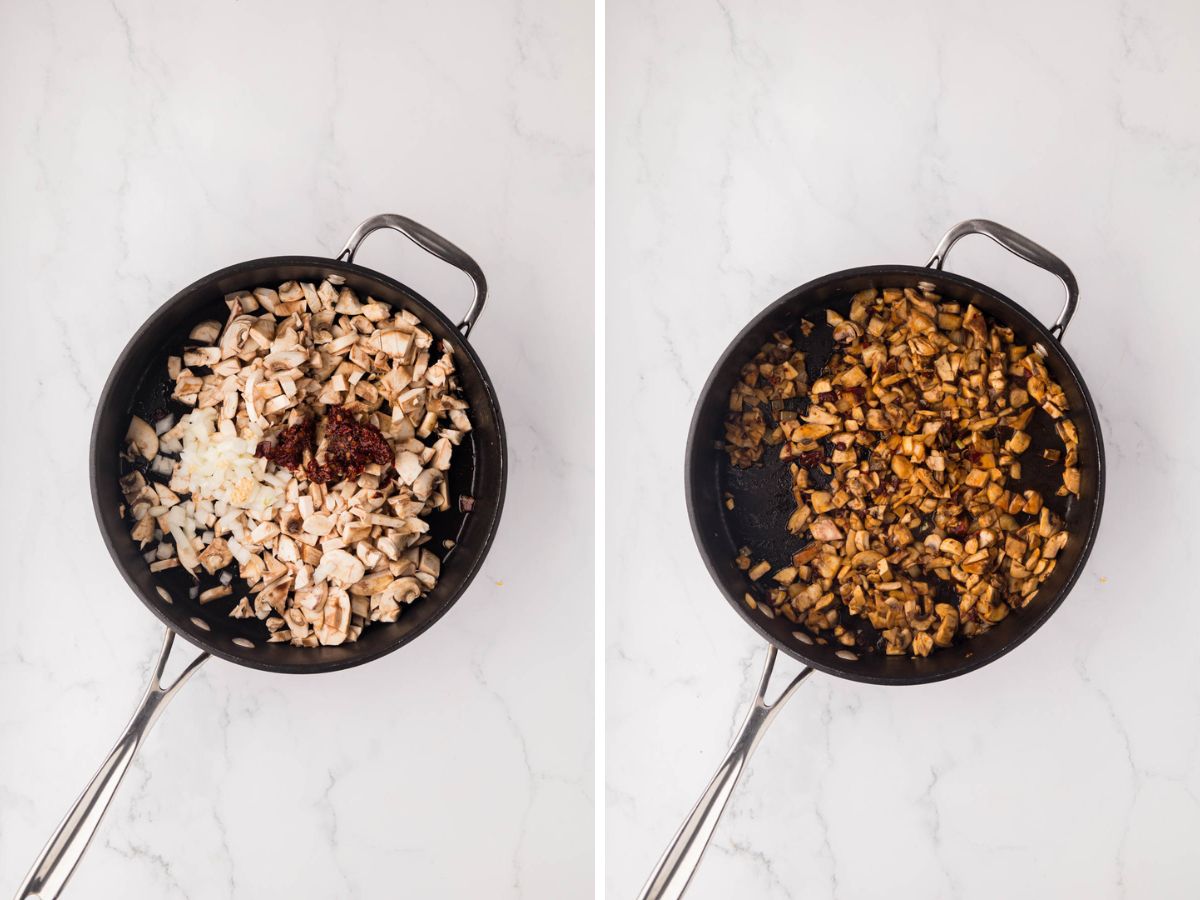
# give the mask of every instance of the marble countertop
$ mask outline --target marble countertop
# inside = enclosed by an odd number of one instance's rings
[[[335,254],[358,222],[379,212],[403,213],[439,231],[471,253],[487,273],[492,297],[472,337],[496,384],[509,431],[511,475],[501,531],[478,579],[442,622],[403,650],[367,666],[319,677],[280,677],[212,660],[189,683],[155,727],[66,895],[92,898],[552,898],[587,895],[593,883],[592,539],[593,13],[590,4],[533,0],[423,4],[216,1],[183,6],[128,0],[97,4],[52,0],[0,7],[0,269],[6,273],[9,326],[0,363],[0,473],[11,511],[0,522],[3,571],[0,661],[0,893],[9,897],[51,831],[103,758],[140,696],[162,629],[125,586],[103,547],[88,497],[86,446],[97,396],[115,356],[145,317],[180,287],[231,262],[276,254]],[[471,299],[467,281],[396,236],[380,232],[366,243],[358,261],[398,277],[456,316]]]
[[[1200,894],[1200,644],[1193,635],[1198,495],[1195,343],[1200,317],[1193,286],[1200,208],[1199,7],[1187,2],[953,4],[718,2],[608,0],[607,770],[606,874],[609,897],[632,897],[724,754],[756,684],[766,648],[719,596],[694,546],[684,506],[682,467],[686,429],[698,391],[719,353],[752,315],[797,284],[856,264],[924,263],[942,232],[961,219],[989,216],[1043,243],[1073,267],[1083,294],[1065,341],[1100,407],[1109,466],[1107,499],[1099,541],[1070,599],[1035,637],[991,666],[941,685],[889,690],[815,675],[803,685],[766,734],[693,882],[688,898],[1183,898]],[[957,245],[948,268],[992,284],[1050,321],[1061,305],[1061,285],[980,237]]]

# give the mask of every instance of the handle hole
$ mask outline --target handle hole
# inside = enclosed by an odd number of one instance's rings
[[[473,295],[470,281],[462,272],[417,246],[405,236],[389,229],[380,229],[365,237],[355,257],[355,263],[382,273],[406,285],[444,313],[453,322],[459,321],[469,308]]]
[[[1066,289],[1057,276],[1016,256],[984,235],[969,235],[956,242],[948,255],[944,269],[982,283],[1011,299],[1049,328],[1061,312],[1066,299]]]

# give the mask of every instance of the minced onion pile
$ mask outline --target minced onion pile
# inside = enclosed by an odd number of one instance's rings
[[[217,515],[216,531],[230,534],[226,545],[240,565],[250,560],[251,552],[244,544],[246,529],[239,511],[245,511],[258,521],[269,520],[284,497],[284,491],[292,475],[285,470],[268,471],[268,460],[254,455],[263,433],[253,426],[248,426],[249,437],[239,437],[232,423],[226,419],[218,428],[216,410],[194,410],[184,420],[179,472],[190,486],[191,494],[166,512],[177,548],[189,548],[198,533],[197,522]],[[189,539],[182,541],[176,529]]]

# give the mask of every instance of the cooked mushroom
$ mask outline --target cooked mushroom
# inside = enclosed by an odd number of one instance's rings
[[[1073,467],[1064,469],[1063,474],[1063,481],[1065,488],[1068,492],[1078,496],[1080,492],[1080,473],[1078,469]]]
[[[826,516],[818,516],[809,523],[809,530],[814,540],[832,542],[841,540],[843,536],[842,532],[837,526],[832,519]]]
[[[788,522],[788,532],[813,539],[772,575],[769,603],[754,601],[763,615],[779,615],[819,636],[824,633],[843,646],[855,646],[860,638],[846,626],[846,616],[866,619],[874,631],[862,630],[864,652],[876,651],[870,634],[880,634],[886,654],[926,656],[958,639],[980,634],[1032,600],[1070,537],[1036,490],[1020,490],[1021,456],[1032,444],[1028,426],[1035,411],[1053,419],[1064,446],[1061,495],[1079,491],[1078,431],[1067,417],[1067,400],[1039,354],[1015,343],[1012,330],[994,325],[974,306],[948,302],[924,289],[865,290],[852,297],[848,319],[831,309],[826,316],[836,345],[824,372],[809,386],[804,358],[787,332],[777,332],[744,369],[731,393],[723,443],[733,466],[755,466],[771,446],[789,463],[796,507]],[[749,548],[741,550],[735,563],[754,580],[771,569],[765,562],[752,566]],[[956,605],[936,602],[944,589],[958,596]],[[802,417],[783,403],[803,397]],[[1042,454],[1053,463],[1060,460],[1058,451]]]

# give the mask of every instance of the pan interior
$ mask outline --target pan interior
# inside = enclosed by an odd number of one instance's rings
[[[490,543],[503,499],[505,462],[501,420],[489,380],[473,351],[449,321],[431,305],[402,285],[360,267],[323,259],[284,258],[247,263],[219,272],[185,289],[153,315],[131,341],[116,364],[101,399],[94,429],[92,451],[93,498],[106,541],[124,576],[146,604],[171,627],[218,656],[258,668],[282,671],[314,672],[342,668],[376,658],[418,636],[448,609],[471,581]],[[232,595],[202,605],[188,594],[196,583],[182,567],[151,574],[117,509],[121,501],[117,480],[131,465],[118,458],[130,415],[136,414],[152,422],[163,414],[186,415],[191,408],[171,399],[171,382],[166,373],[166,357],[179,352],[194,325],[208,318],[224,322],[229,312],[222,299],[226,293],[293,280],[318,282],[330,274],[341,275],[355,291],[412,311],[435,336],[450,342],[474,427],[455,450],[449,475],[451,510],[429,514],[430,546],[442,560],[442,574],[434,590],[405,608],[396,623],[369,623],[357,641],[338,646],[306,648],[267,642],[268,632],[259,619],[233,619],[227,614],[249,590],[243,579],[234,577]],[[199,591],[218,585],[217,577],[200,571]],[[472,497],[476,501],[471,513],[459,511],[458,497]]]
[[[1103,486],[1103,456],[1100,433],[1089,396],[1073,363],[1046,329],[1015,304],[984,286],[950,274],[913,267],[875,267],[833,274],[789,293],[758,316],[727,349],[700,397],[689,440],[687,484],[689,510],[695,535],[707,565],[729,601],[755,629],[790,655],[818,668],[851,679],[882,683],[916,683],[949,678],[987,663],[1013,647],[1035,630],[1062,601],[1087,557],[1099,520]],[[1012,327],[1018,343],[1043,346],[1048,368],[1065,390],[1080,438],[1081,497],[1056,497],[1062,470],[1042,458],[1042,449],[1062,447],[1051,418],[1039,409],[1029,428],[1032,444],[1022,457],[1021,489],[1038,489],[1051,510],[1063,518],[1071,536],[1054,571],[1029,606],[1016,611],[986,633],[918,659],[817,643],[800,627],[779,616],[772,618],[747,606],[741,598],[752,589],[747,575],[732,565],[740,547],[750,546],[752,559],[770,561],[773,570],[783,567],[809,539],[789,534],[785,526],[794,509],[788,465],[768,449],[763,463],[747,469],[734,469],[719,445],[730,392],[742,367],[776,331],[786,331],[805,354],[810,384],[829,361],[834,343],[823,312],[830,308],[846,315],[853,294],[866,288],[915,287],[921,281],[933,282],[942,297],[976,305],[994,320]],[[872,636],[870,626],[848,617],[844,625]],[[800,318],[807,318],[816,326],[806,338],[799,330]],[[726,494],[733,496],[734,509],[725,508]]]

